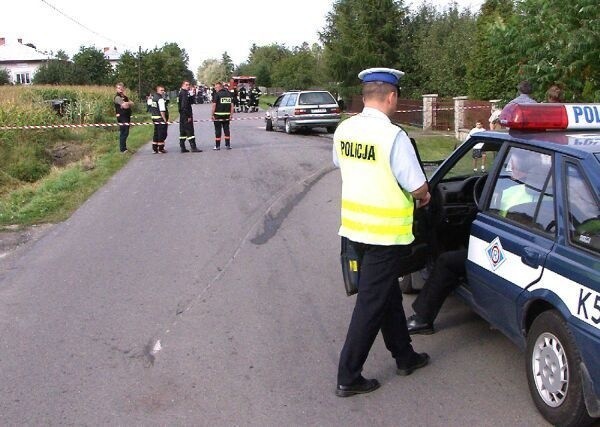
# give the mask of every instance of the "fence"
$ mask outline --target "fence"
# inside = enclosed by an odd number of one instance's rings
[[[492,109],[496,107],[498,100],[483,101],[479,100],[470,100],[464,96],[444,99],[435,94],[425,94],[421,100],[398,99],[397,110],[391,121],[418,127],[422,127],[425,130],[434,130],[454,133],[455,138],[461,141],[465,139],[470,129],[474,127],[476,121],[480,120],[487,129],[489,124],[488,120],[490,116]],[[348,113],[359,113],[364,105],[360,94],[352,97],[348,107]]]

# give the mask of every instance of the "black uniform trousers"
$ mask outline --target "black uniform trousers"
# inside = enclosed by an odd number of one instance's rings
[[[230,123],[229,119],[225,120],[218,120],[218,119],[214,121],[215,135],[215,146],[220,147],[222,132],[224,133],[225,145],[230,147]]]
[[[364,364],[377,334],[381,330],[386,347],[395,359],[398,365],[405,365],[414,351],[410,343],[411,339],[407,330],[406,319],[402,303],[402,294],[399,287],[398,280],[399,272],[398,268],[402,256],[408,254],[409,250],[408,246],[399,245],[387,246],[371,245],[349,241],[353,246],[361,259],[358,292],[356,301],[345,343],[341,352],[338,370],[338,385],[349,385],[359,378]]]
[[[179,139],[180,143],[184,143],[187,139],[190,143],[195,143],[195,139],[193,119],[192,117],[192,121],[188,121],[189,118],[183,115],[180,115],[180,121],[179,125],[180,135]]]
[[[153,119],[154,127],[153,142],[158,143],[156,142],[160,142],[164,143],[167,137],[168,133],[168,125],[164,122],[162,118],[158,119]]]
[[[130,128],[129,122],[131,118],[123,116],[116,117],[119,124],[119,146],[121,153],[127,150],[126,142],[129,134]],[[128,124],[121,124],[126,123]]]
[[[433,323],[448,295],[459,285],[461,277],[465,276],[466,272],[465,262],[468,254],[467,248],[443,253],[438,257],[430,274],[423,288],[413,303],[412,307],[417,315],[424,321],[429,323]]]

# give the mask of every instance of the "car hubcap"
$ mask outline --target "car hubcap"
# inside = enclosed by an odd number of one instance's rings
[[[563,403],[566,397],[567,393],[569,378],[569,369],[565,351],[559,340],[553,335],[547,332],[540,335],[536,341],[532,355],[532,369],[536,387],[539,394],[546,404],[552,407],[558,407]]]

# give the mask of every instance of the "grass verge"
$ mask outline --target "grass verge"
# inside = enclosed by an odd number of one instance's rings
[[[118,128],[111,128],[111,130],[93,129],[86,129],[83,135],[84,143],[91,147],[89,154],[79,161],[70,164],[63,168],[53,167],[48,175],[34,183],[26,183],[15,190],[0,196],[0,227],[4,228],[10,225],[26,226],[34,224],[62,221],[66,219],[116,172],[129,160],[130,154],[123,154],[118,151]],[[152,126],[138,126],[131,129],[127,144],[129,149],[132,153],[150,140],[152,133]]]

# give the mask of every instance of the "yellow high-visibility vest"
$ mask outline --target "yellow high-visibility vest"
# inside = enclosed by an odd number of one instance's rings
[[[414,239],[412,231],[413,217],[413,199],[411,194],[400,187],[391,169],[390,156],[394,140],[401,130],[383,117],[361,114],[346,120],[339,125],[334,136],[334,144],[342,176],[341,226],[338,234],[353,241],[386,246],[410,244]]]

